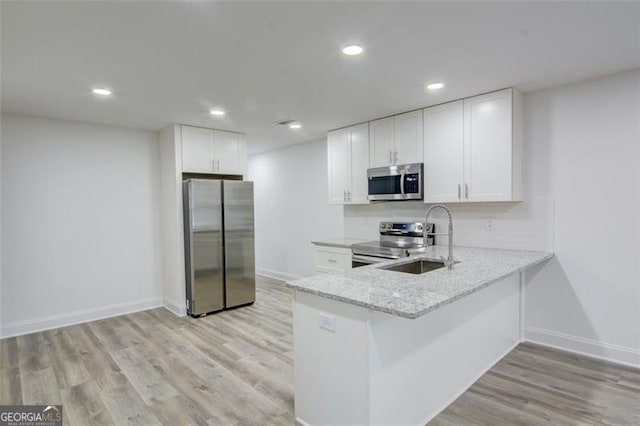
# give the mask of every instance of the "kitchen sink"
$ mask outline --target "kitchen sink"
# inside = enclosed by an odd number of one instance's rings
[[[418,259],[405,263],[381,267],[378,269],[383,269],[392,271],[408,273],[415,274],[422,274],[445,267],[445,263],[441,261],[436,261],[424,259]]]

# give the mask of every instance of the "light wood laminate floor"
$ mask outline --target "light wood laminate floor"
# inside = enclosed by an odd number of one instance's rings
[[[279,282],[259,277],[257,289],[257,301],[254,305],[197,319],[176,317],[162,308],[13,338],[0,340],[0,404],[63,404],[64,425],[118,424],[157,425],[294,425],[292,329],[291,324],[291,292]],[[432,425],[486,425],[591,424],[640,425],[640,371],[524,343],[510,353],[433,421]]]

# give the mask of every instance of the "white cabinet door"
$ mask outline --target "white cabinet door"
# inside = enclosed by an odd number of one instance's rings
[[[423,111],[424,117],[424,199],[425,203],[462,202],[464,180],[463,173],[463,147],[464,141],[463,100],[453,102],[428,108]]]
[[[512,89],[506,89],[496,92],[470,98],[464,100],[464,140],[465,164],[464,171],[465,179],[464,198],[469,201],[512,201]]]
[[[327,140],[328,182],[328,200],[329,204],[346,204],[346,192],[348,184],[350,169],[350,152],[349,142],[346,129],[341,129],[329,132],[328,131]]]
[[[244,175],[246,170],[246,143],[243,134],[188,126],[182,126],[182,171],[194,173],[212,173]]]
[[[393,133],[393,141],[392,158],[393,164],[407,164],[420,162],[423,157],[423,112],[420,110],[394,116]]]
[[[314,245],[315,259],[316,273],[344,273],[352,269],[352,260],[351,262],[352,253],[351,249],[347,248],[330,247]]]
[[[214,141],[215,149],[214,156],[216,163],[216,172],[223,174],[242,174],[243,172],[242,168],[241,149],[242,135],[237,133],[215,130]]]
[[[213,131],[209,129],[186,126],[181,126],[182,138],[182,166],[183,172],[202,173],[212,173],[214,170],[214,156],[212,151],[213,145]]]
[[[370,138],[369,161],[370,167],[379,167],[391,165],[393,164],[392,152],[393,151],[394,123],[394,117],[389,117],[370,122]]]
[[[349,141],[350,149],[350,184],[347,190],[349,191],[348,200],[350,204],[368,204],[368,187],[367,170],[369,166],[369,123],[365,123],[351,127],[347,129],[347,137]]]

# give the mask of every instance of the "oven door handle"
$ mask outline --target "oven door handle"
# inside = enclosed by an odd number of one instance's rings
[[[406,198],[405,197],[405,177],[406,171],[404,168],[401,172],[400,179],[400,187],[402,199]]]
[[[352,254],[352,261],[354,261],[367,264],[373,264],[382,262],[395,259],[395,257],[393,258],[386,258],[374,256],[358,255],[354,254],[353,256]]]

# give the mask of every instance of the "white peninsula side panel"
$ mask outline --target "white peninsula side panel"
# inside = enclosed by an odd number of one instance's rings
[[[367,327],[368,309],[335,301],[295,290],[293,315],[294,329],[294,347],[295,359],[294,366],[295,406],[296,418],[299,423],[312,425],[327,424],[358,424],[368,417],[369,406],[368,389],[368,331]],[[320,321],[333,321],[335,332],[320,327]]]
[[[520,274],[515,273],[488,287],[415,319],[407,319],[295,290],[294,296],[295,406],[297,423],[302,424],[408,424],[423,425],[434,417],[472,385],[475,381],[520,342]]]

